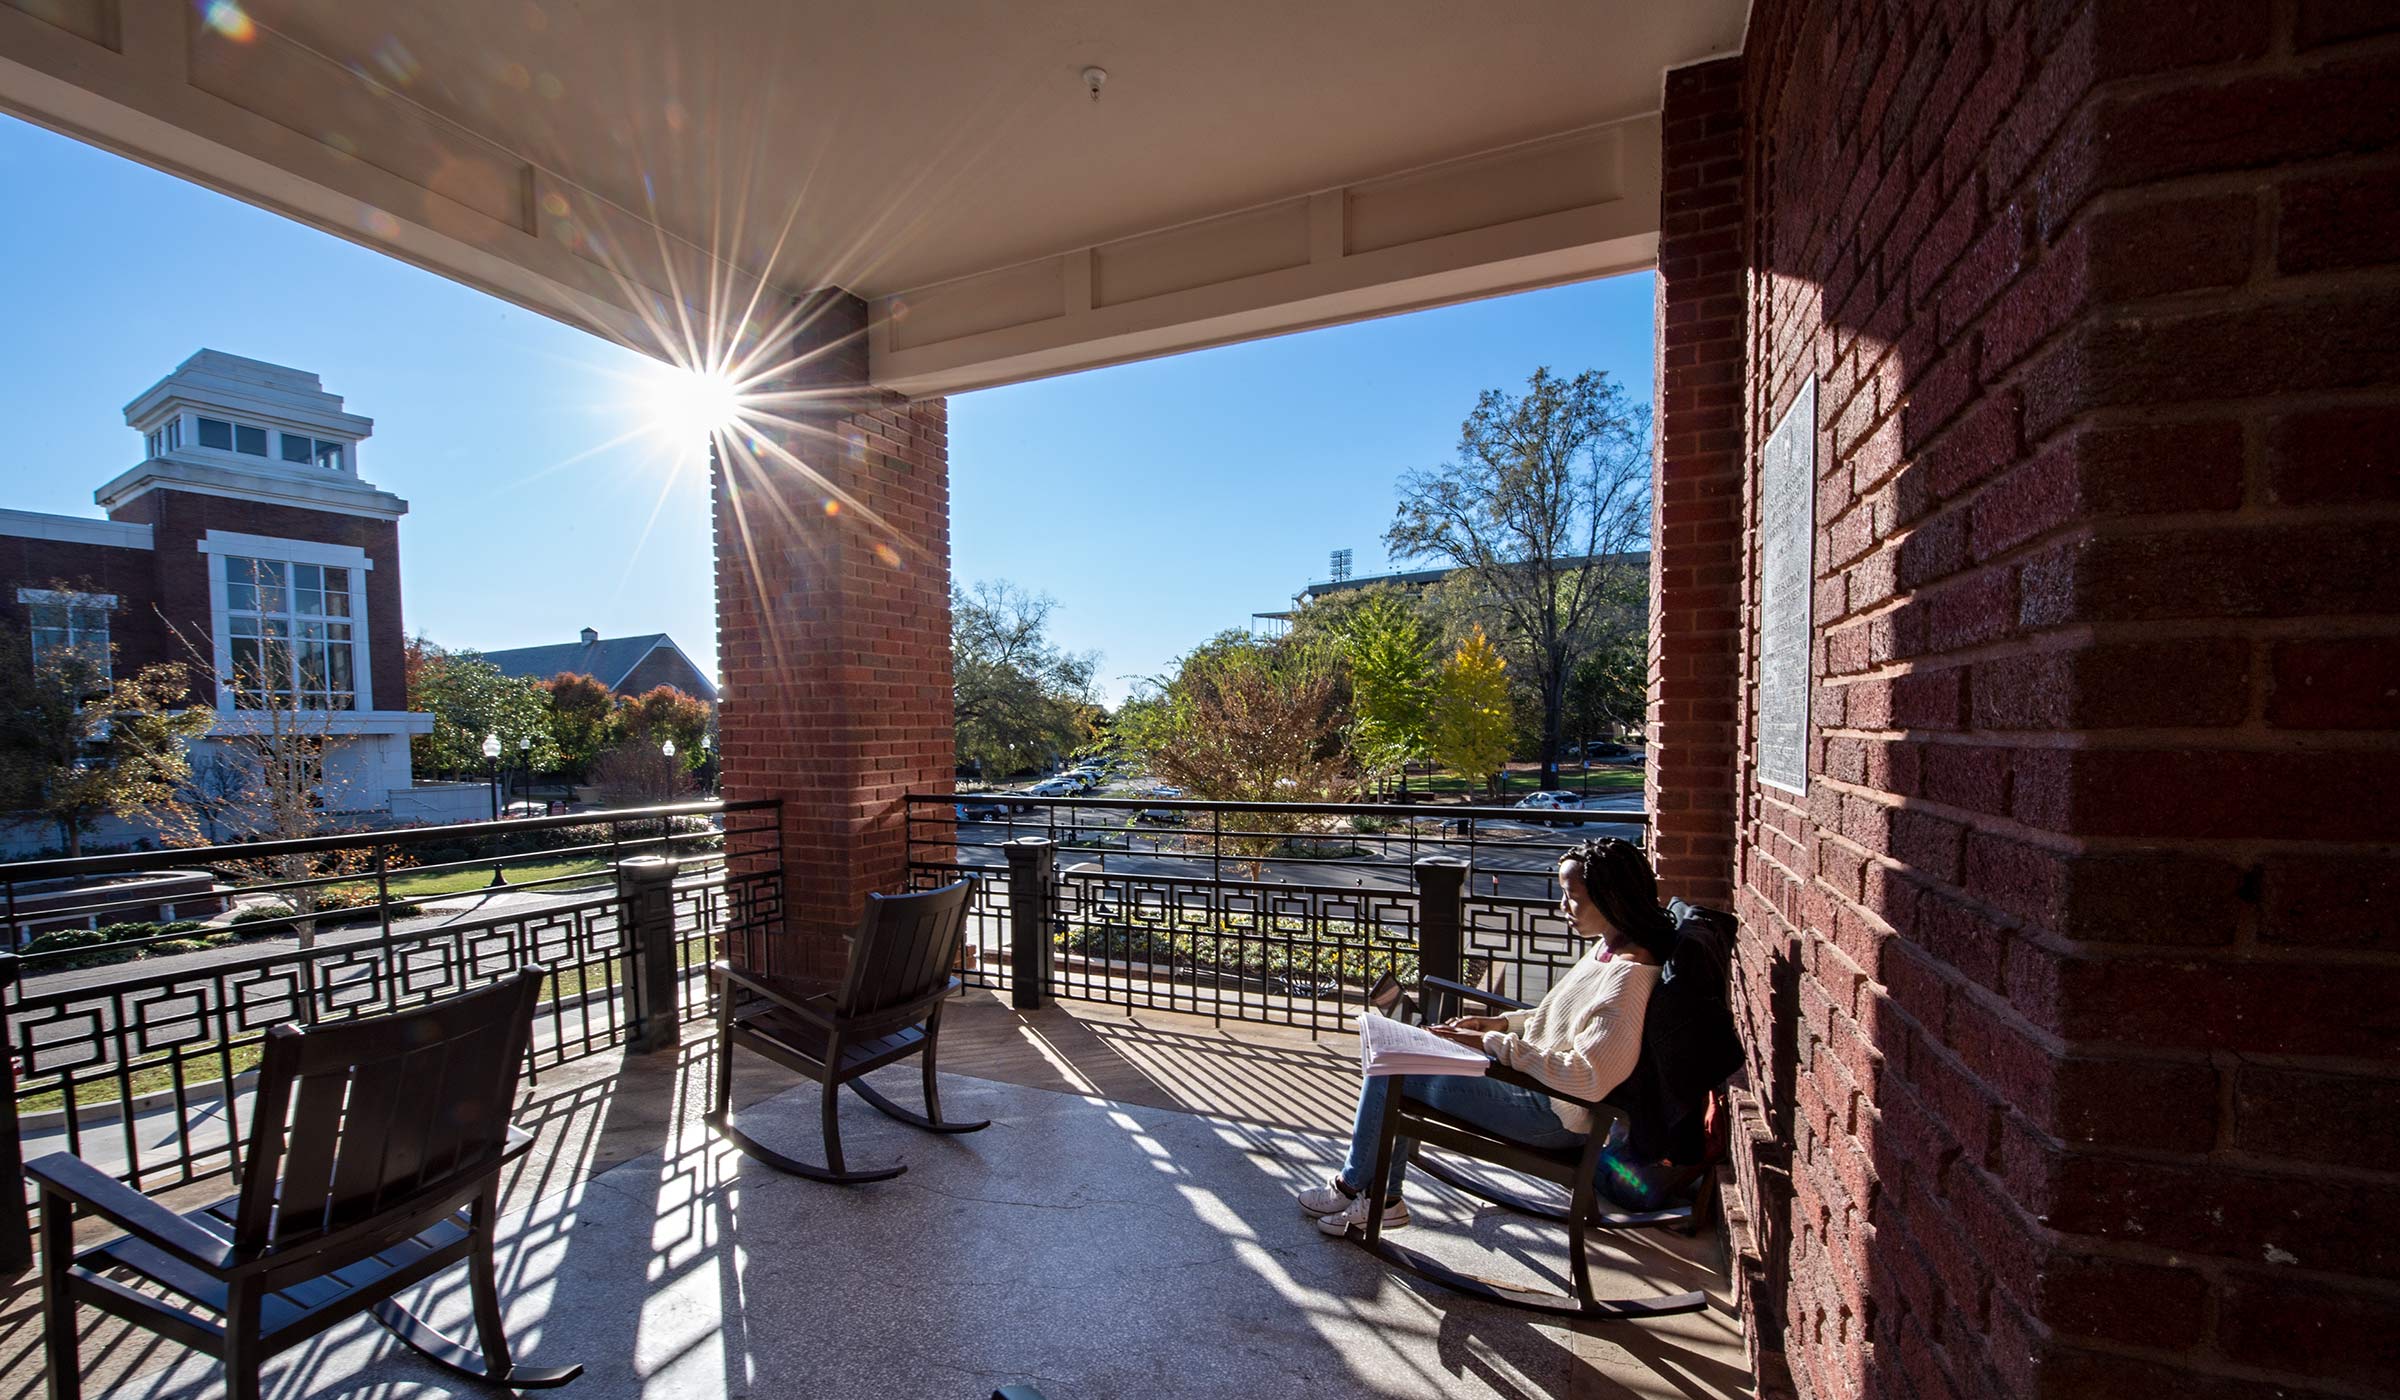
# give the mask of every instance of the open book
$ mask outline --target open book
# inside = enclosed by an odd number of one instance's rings
[[[1481,1075],[1487,1072],[1492,1060],[1478,1047],[1448,1040],[1425,1029],[1369,1011],[1357,1018],[1363,1073],[1368,1077],[1398,1075]]]

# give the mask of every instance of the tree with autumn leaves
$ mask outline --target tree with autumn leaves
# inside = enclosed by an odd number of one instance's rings
[[[217,715],[194,694],[184,668],[170,663],[153,663],[115,677],[112,650],[58,647],[36,655],[27,633],[0,619],[0,804],[41,813],[55,824],[67,855],[81,856],[83,839],[104,815],[135,821],[171,804],[190,773],[189,745],[209,730]]]
[[[1595,655],[1620,650],[1647,625],[1637,553],[1647,545],[1651,525],[1649,412],[1603,372],[1589,371],[1565,378],[1537,368],[1521,394],[1488,389],[1463,424],[1453,461],[1404,474],[1386,545],[1394,560],[1438,560],[1452,570],[1446,588],[1495,621],[1498,642],[1519,661],[1540,718],[1536,724],[1544,787],[1556,786],[1579,665]],[[1605,667],[1585,689],[1590,699],[1606,688]]]
[[[634,696],[617,696],[593,676],[566,672],[545,681],[508,676],[474,650],[447,650],[418,637],[408,645],[406,671],[411,709],[433,713],[434,730],[412,741],[420,771],[481,775],[483,736],[497,735],[504,765],[605,787],[626,799],[655,800],[691,795],[699,787],[694,775],[708,762],[714,710],[707,702],[666,684]],[[670,739],[676,747],[671,760],[663,751]]]
[[[1442,665],[1434,690],[1426,746],[1434,762],[1469,777],[1483,779],[1488,789],[1509,758],[1515,730],[1505,660],[1478,626]]]

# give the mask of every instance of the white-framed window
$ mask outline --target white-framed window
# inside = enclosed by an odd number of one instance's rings
[[[180,417],[168,419],[147,434],[145,439],[148,455],[153,458],[160,457],[180,447],[182,442],[181,423]]]
[[[367,580],[375,562],[357,546],[210,529],[196,544],[208,561],[214,664],[218,678],[218,708],[223,712],[261,708],[270,694],[281,704],[365,712],[374,710]]]
[[[109,619],[117,604],[116,596],[55,590],[19,588],[16,599],[28,609],[29,638],[32,661],[37,668],[50,657],[65,652],[78,652],[105,673],[109,667],[110,651]]]
[[[220,557],[225,594],[227,651],[235,707],[256,709],[289,704],[308,709],[350,710],[357,707],[357,679],[360,669],[352,598],[363,580],[348,567],[226,554]]]
[[[263,458],[268,457],[268,430],[262,426],[204,415],[196,416],[198,442],[201,447],[227,451]]]
[[[342,470],[344,442],[320,439],[288,432],[279,433],[281,459],[286,463],[303,466],[311,465],[337,471]]]

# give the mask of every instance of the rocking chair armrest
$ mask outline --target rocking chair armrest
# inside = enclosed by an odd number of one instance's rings
[[[1605,1136],[1604,1129],[1623,1115],[1623,1110],[1615,1105],[1600,1101],[1584,1099],[1564,1093],[1526,1073],[1495,1062],[1487,1072],[1488,1078],[1539,1093],[1551,1099],[1578,1106],[1593,1116],[1593,1136]]]
[[[1425,975],[1420,982],[1421,987],[1445,993],[1457,998],[1476,1002],[1483,1005],[1510,1011],[1532,1009],[1533,1004],[1514,999],[1447,979]]]
[[[790,1011],[828,1031],[835,1029],[835,1022],[825,1011],[791,995],[789,989],[775,985],[775,979],[761,977],[736,968],[726,962],[718,961],[710,965],[710,971],[724,982],[738,985],[786,1010]]]
[[[53,1153],[26,1164],[24,1170],[46,1192],[80,1204],[136,1238],[212,1275],[224,1275],[233,1263],[233,1250],[228,1241],[213,1235],[70,1153]]]

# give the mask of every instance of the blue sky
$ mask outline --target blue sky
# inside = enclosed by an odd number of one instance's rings
[[[19,216],[0,222],[0,309],[13,349],[0,382],[0,507],[90,516],[93,489],[138,459],[139,438],[122,424],[122,406],[201,346],[310,369],[377,428],[360,453],[361,475],[412,503],[402,536],[407,625],[445,645],[492,649],[567,640],[586,624],[612,635],[666,630],[706,669],[714,666],[707,488],[699,472],[676,473],[674,444],[643,430],[645,361],[626,350],[345,242],[12,119],[0,117],[0,180]],[[1651,278],[1641,274],[963,395],[951,400],[952,547],[958,580],[1005,579],[1055,598],[1058,640],[1103,655],[1099,674],[1111,698],[1211,634],[1285,603],[1306,580],[1323,577],[1330,549],[1352,547],[1360,574],[1378,571],[1400,471],[1445,461],[1480,389],[1520,385],[1535,366],[1607,369],[1644,401],[1651,388]]]

